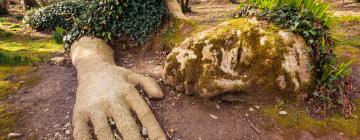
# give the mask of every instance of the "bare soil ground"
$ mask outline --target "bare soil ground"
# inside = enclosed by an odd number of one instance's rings
[[[284,132],[279,128],[273,120],[265,118],[261,114],[262,107],[268,103],[261,102],[227,102],[216,99],[205,99],[194,96],[189,96],[176,92],[172,88],[162,84],[160,76],[162,64],[167,52],[155,51],[145,51],[138,49],[132,49],[124,50],[116,49],[116,60],[119,65],[130,69],[134,71],[152,76],[158,80],[166,95],[164,99],[160,100],[152,100],[144,96],[155,114],[164,130],[171,140],[209,140],[268,139],[302,139],[306,140],[311,139],[345,139],[339,133],[335,132],[325,136],[316,138],[310,133],[306,131],[300,131],[299,133],[285,136]],[[72,108],[75,100],[76,82],[76,72],[73,67],[42,64],[38,66],[37,74],[40,74],[42,80],[34,87],[19,90],[18,93],[10,97],[8,101],[12,103],[23,111],[21,119],[17,123],[17,127],[14,132],[24,134],[20,139],[72,139],[72,131],[71,124]],[[203,24],[212,24],[225,19],[229,17],[227,11],[233,11],[237,7],[233,5],[207,6],[201,5],[197,5],[192,8],[195,12],[187,15]],[[360,79],[360,74],[359,65],[355,65],[354,74],[356,79]],[[256,105],[261,108],[249,112],[249,107],[254,107]],[[358,82],[356,86],[360,88]]]
[[[335,16],[339,16],[354,15],[359,15],[360,11],[360,3],[355,2],[355,0],[325,0],[330,3],[331,9],[330,7],[330,11],[334,13]]]
[[[76,77],[74,68],[65,66],[59,66],[46,64],[42,64],[38,66],[36,74],[41,76],[41,82],[33,87],[19,90],[16,94],[10,97],[8,102],[11,102],[18,110],[22,110],[21,116],[16,125],[17,127],[14,132],[22,134],[24,136],[20,139],[72,139],[71,133],[72,129],[71,125],[72,111],[75,99]]]
[[[239,6],[238,4],[222,4],[224,5],[209,4],[205,3],[207,4],[197,4],[192,6],[192,12],[186,14],[187,16],[203,25],[206,24],[212,24],[216,23],[220,21],[223,21],[230,18],[234,16],[233,14]]]

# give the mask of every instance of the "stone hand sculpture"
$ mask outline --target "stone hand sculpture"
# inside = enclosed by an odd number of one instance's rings
[[[302,100],[302,96],[314,86],[314,76],[313,71],[308,67],[312,65],[311,59],[307,52],[308,47],[302,38],[291,33],[281,30],[270,24],[257,21],[256,19],[234,19],[215,26],[197,34],[187,39],[179,46],[173,49],[167,57],[164,68],[163,78],[165,83],[175,87],[178,90],[183,91],[188,94],[196,94],[207,98],[226,93],[248,93],[253,96],[257,95],[262,96],[266,95],[272,97],[269,93],[294,96]]]
[[[163,94],[161,89],[154,79],[133,72],[129,70],[115,65],[113,53],[112,49],[101,39],[89,37],[81,37],[78,41],[74,42],[71,47],[71,59],[73,64],[76,68],[77,72],[78,85],[76,95],[76,101],[73,112],[73,119],[74,131],[73,135],[75,140],[82,140],[93,139],[88,124],[92,124],[96,138],[100,140],[108,140],[115,139],[113,132],[109,124],[109,117],[114,120],[117,128],[124,140],[138,140],[142,139],[139,128],[135,120],[132,115],[131,111],[135,112],[143,126],[148,130],[148,137],[152,140],[165,140],[166,137],[152,112],[135,87],[139,83],[145,90],[150,98],[162,98]]]

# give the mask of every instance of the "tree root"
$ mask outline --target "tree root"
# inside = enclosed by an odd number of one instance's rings
[[[173,17],[177,19],[188,20],[188,17],[187,17],[183,14],[182,9],[180,5],[177,1],[178,0],[165,0],[165,3],[169,12]]]

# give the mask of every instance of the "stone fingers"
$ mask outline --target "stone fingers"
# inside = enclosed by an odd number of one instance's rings
[[[163,97],[164,95],[160,87],[156,81],[153,78],[141,75],[141,74],[134,73],[130,73],[127,77],[128,81],[131,83],[136,84],[140,84],[144,88],[147,93],[147,94],[150,98],[154,98],[158,99]]]
[[[129,95],[125,97],[126,99],[126,101],[135,112],[137,115],[142,124],[148,131],[149,138],[152,140],[166,140],[166,137],[162,129],[159,124],[154,115],[148,106],[148,105],[144,100],[139,94],[136,89],[137,88],[132,88],[134,89],[129,90]]]
[[[134,119],[131,114],[130,110],[123,100],[119,99],[111,103],[109,109],[111,110],[109,110],[116,124],[116,126],[118,130],[122,136],[124,140],[142,140],[139,129]]]
[[[75,109],[74,108],[73,123],[74,129],[73,136],[75,140],[90,140],[92,139],[91,136],[88,124],[89,120],[87,114],[81,112]]]
[[[92,123],[94,128],[94,132],[96,136],[99,140],[115,140],[114,137],[113,132],[112,134],[111,128],[108,121],[108,117],[106,116],[105,112],[104,112],[100,109],[93,109],[94,111],[90,113],[90,119]]]

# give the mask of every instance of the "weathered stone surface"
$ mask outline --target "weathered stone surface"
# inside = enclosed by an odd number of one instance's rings
[[[259,22],[254,19],[236,19],[225,22],[197,34],[187,39],[179,46],[173,49],[167,58],[164,68],[163,78],[165,83],[174,86],[178,90],[183,91],[188,94],[198,94],[204,97],[212,97],[220,94],[232,92],[232,93],[253,92],[261,93],[262,91],[277,93],[281,93],[284,95],[300,95],[308,90],[312,87],[314,78],[313,73],[309,68],[311,64],[311,60],[307,52],[308,47],[302,38],[291,33],[281,30],[270,24]]]

